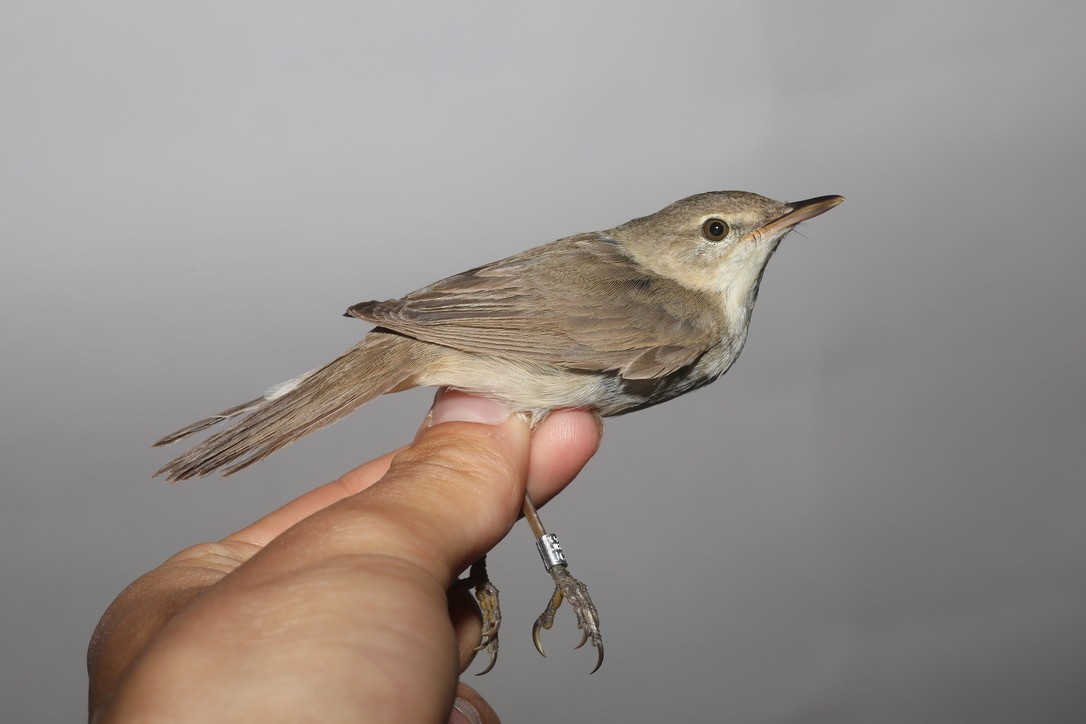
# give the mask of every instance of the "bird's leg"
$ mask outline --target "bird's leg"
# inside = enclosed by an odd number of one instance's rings
[[[555,582],[555,590],[547,606],[533,626],[533,642],[538,652],[545,656],[540,639],[540,630],[552,628],[557,610],[564,600],[568,600],[576,615],[578,628],[582,630],[582,639],[576,649],[590,641],[598,653],[597,665],[590,673],[594,673],[602,664],[604,653],[598,613],[585,585],[569,573],[566,560],[556,535],[547,533],[530,497],[526,494],[523,505],[523,512],[536,540],[536,544],[546,568]]]
[[[481,610],[483,619],[483,624],[480,642],[475,651],[485,650],[490,656],[490,660],[485,669],[476,675],[487,674],[495,665],[499,646],[498,637],[501,620],[498,589],[492,584],[487,573],[485,556],[472,564],[467,577],[456,582],[457,586],[463,588],[472,588]]]

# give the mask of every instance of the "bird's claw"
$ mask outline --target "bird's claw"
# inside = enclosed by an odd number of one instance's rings
[[[598,657],[596,665],[590,673],[590,675],[596,673],[602,665],[604,658],[604,648],[601,642],[596,646],[598,653]]]
[[[540,632],[543,627],[540,619],[533,623],[532,635],[533,643],[536,649],[541,656],[546,657],[546,655],[543,649],[540,637]]]
[[[551,574],[555,582],[555,590],[544,611],[533,624],[532,637],[536,649],[541,655],[545,656],[541,641],[540,634],[543,629],[549,629],[553,627],[556,613],[563,600],[568,600],[576,615],[578,628],[582,630],[582,640],[575,648],[579,649],[590,641],[599,654],[595,668],[589,673],[595,673],[602,665],[604,654],[599,624],[599,616],[585,585],[569,573],[565,565],[553,567]]]
[[[490,660],[487,666],[481,671],[474,674],[477,676],[481,676],[486,674],[490,672],[494,667],[496,663],[497,657],[497,652],[496,648],[490,652]],[[476,649],[477,652],[480,649]]]

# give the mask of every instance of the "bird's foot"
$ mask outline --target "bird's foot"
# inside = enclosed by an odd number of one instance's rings
[[[482,614],[482,630],[479,644],[475,647],[474,652],[485,651],[491,656],[488,665],[476,675],[483,675],[492,670],[496,662],[499,645],[498,635],[501,622],[501,616],[498,590],[489,579],[486,569],[485,556],[471,566],[468,576],[457,581],[455,586],[460,589],[472,588]]]
[[[598,613],[585,585],[569,573],[565,565],[556,565],[550,571],[555,583],[555,590],[547,606],[533,626],[532,636],[535,647],[540,654],[545,656],[540,639],[540,630],[552,628],[557,610],[563,601],[567,599],[576,616],[578,628],[582,631],[582,641],[574,648],[580,648],[590,641],[599,654],[595,668],[589,673],[595,673],[602,665],[604,654]]]
[[[501,615],[499,601],[499,591],[488,579],[481,584],[475,587],[475,595],[481,609],[483,618],[483,624],[480,642],[475,651],[486,651],[490,657],[490,661],[484,670],[480,671],[476,675],[481,676],[492,670],[496,662],[499,645],[498,635],[501,622]]]

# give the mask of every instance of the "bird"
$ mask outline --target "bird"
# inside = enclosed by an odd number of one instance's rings
[[[263,395],[193,423],[155,441],[154,446],[168,445],[224,422],[228,425],[157,470],[171,483],[220,471],[227,477],[311,432],[335,422],[380,395],[420,386],[451,388],[500,400],[535,427],[554,409],[584,408],[604,417],[628,413],[664,402],[713,382],[730,368],[742,351],[765,268],[783,238],[799,224],[838,206],[845,198],[836,194],[787,203],[745,191],[717,191],[688,196],[653,213],[605,230],[572,235],[457,274],[396,299],[355,303],[344,315],[375,325],[358,343],[327,364],[269,388]],[[590,641],[598,653],[595,673],[604,659],[598,612],[583,583],[571,575],[557,536],[545,530],[533,502],[526,496],[522,507],[556,590],[533,628],[533,642],[541,655],[540,631],[551,628],[558,606],[568,600],[582,632],[581,646]],[[489,582],[484,558],[473,565],[467,579],[475,589],[485,619],[479,649],[490,653],[489,672],[497,659],[500,616],[496,588]]]

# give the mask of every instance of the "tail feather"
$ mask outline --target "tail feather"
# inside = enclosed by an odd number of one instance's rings
[[[153,447],[165,446],[190,436],[207,428],[255,409],[267,401],[265,397],[259,397],[193,423],[166,436],[153,443]]]
[[[224,420],[246,415],[164,466],[155,475],[165,474],[168,481],[172,482],[205,475],[222,468],[224,477],[245,468],[308,433],[335,422],[367,402],[397,387],[414,374],[413,340],[382,332],[372,332],[357,345],[325,366],[273,388],[263,397],[234,407],[185,427],[159,440],[155,445],[169,444]]]

